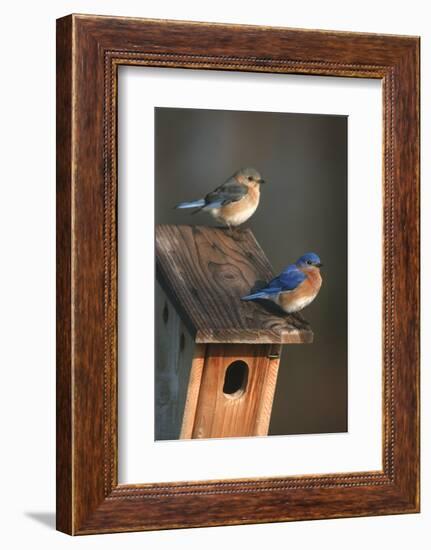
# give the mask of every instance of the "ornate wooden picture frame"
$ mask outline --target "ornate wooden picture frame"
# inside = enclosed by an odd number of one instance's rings
[[[57,21],[57,529],[70,534],[81,534],[406,513],[419,512],[419,38],[413,37],[122,18],[72,15]],[[127,485],[118,483],[117,388],[117,71],[120,65],[164,67],[381,79],[383,88],[383,221],[384,229],[383,276],[383,470],[377,471],[251,479],[237,479]]]

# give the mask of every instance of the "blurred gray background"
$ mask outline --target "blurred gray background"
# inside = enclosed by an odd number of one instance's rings
[[[260,206],[254,216],[244,225],[250,227],[277,273],[304,253],[312,251],[318,253],[324,265],[322,269],[323,285],[318,298],[302,312],[314,330],[314,344],[283,346],[269,435],[341,432],[347,431],[347,120],[345,116],[166,108],[155,108],[155,223],[217,225],[210,215],[202,213],[193,216],[187,211],[172,208],[179,202],[203,197],[241,167],[253,166],[269,184],[262,186]]]

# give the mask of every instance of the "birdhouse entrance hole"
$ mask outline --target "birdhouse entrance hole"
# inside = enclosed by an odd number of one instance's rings
[[[247,363],[237,359],[226,368],[223,389],[223,393],[227,396],[236,398],[241,396],[245,392],[248,379],[248,373],[249,369]]]

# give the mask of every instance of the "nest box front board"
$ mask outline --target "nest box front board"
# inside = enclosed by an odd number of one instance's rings
[[[227,230],[201,226],[157,225],[156,230],[156,357],[155,380],[155,439],[200,438],[267,435],[276,383],[282,344],[307,343],[312,341],[313,335],[308,323],[298,315],[281,315],[252,302],[244,302],[239,298],[249,293],[256,283],[269,281],[274,275],[268,260],[250,230],[238,230],[231,235]]]

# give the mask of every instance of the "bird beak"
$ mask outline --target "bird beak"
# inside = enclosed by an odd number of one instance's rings
[[[263,179],[261,178],[257,180],[259,184],[264,184],[267,182]]]
[[[323,264],[322,263],[318,263],[314,265],[317,265],[315,266],[319,268],[323,267]]]

